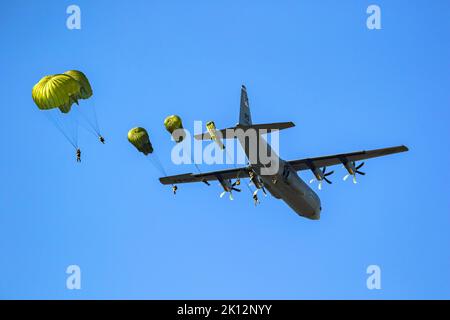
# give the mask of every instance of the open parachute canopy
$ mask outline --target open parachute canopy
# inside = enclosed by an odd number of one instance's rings
[[[88,79],[81,71],[74,70],[70,70],[62,74],[49,75],[42,78],[32,89],[32,97],[37,106],[42,110],[48,110],[58,108],[64,113],[68,113],[71,109],[73,103],[78,103],[78,99],[87,99],[92,96],[92,89]]]
[[[176,115],[171,115],[167,117],[166,117],[164,121],[164,125],[166,129],[172,136],[177,143],[183,141],[184,137],[185,137],[185,133],[183,129],[182,121],[180,117]]]
[[[149,136],[147,132],[144,128],[140,127],[136,127],[129,130],[128,135],[128,141],[135,146],[138,150],[146,155],[153,153],[153,148],[151,143],[149,139]]]
[[[80,89],[79,93],[77,97],[79,99],[87,99],[91,97],[93,93],[92,88],[89,82],[89,81],[83,72],[76,70],[70,70],[63,73],[71,77],[77,81],[80,85]]]
[[[45,76],[32,88],[32,98],[40,110],[48,110],[58,108],[64,113],[68,113],[70,110],[73,103],[77,103],[77,98],[80,93],[81,86],[80,83],[70,76],[65,74],[55,74],[57,75]]]
[[[69,70],[62,74],[57,74],[44,76],[32,89],[32,96],[33,100],[39,109],[44,111],[43,113],[77,151],[77,159],[79,158],[78,137],[78,126],[81,125],[100,140],[104,144],[105,140],[101,133],[99,126],[94,104],[88,104],[90,107],[84,107],[76,108],[75,112],[72,111],[72,106],[75,102],[78,106],[79,99],[89,99],[93,94],[91,85],[87,77],[83,72],[75,70]],[[82,122],[78,122],[80,117]]]

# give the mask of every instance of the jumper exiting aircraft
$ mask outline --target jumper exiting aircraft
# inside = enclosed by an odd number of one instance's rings
[[[190,173],[160,178],[160,182],[166,185],[193,182],[203,182],[209,186],[209,181],[218,180],[224,189],[224,194],[229,191],[231,199],[232,191],[240,191],[236,186],[240,184],[240,178],[249,178],[257,189],[253,195],[257,202],[256,192],[261,189],[264,193],[266,188],[275,198],[284,200],[298,215],[318,221],[322,209],[320,200],[317,194],[298,176],[297,171],[306,170],[311,170],[315,177],[310,183],[316,180],[319,184],[319,190],[322,186],[322,182],[332,183],[328,178],[334,171],[326,172],[326,167],[340,164],[344,166],[348,173],[344,178],[345,181],[349,176],[353,176],[353,182],[356,183],[356,175],[366,175],[360,170],[364,163],[356,164],[357,161],[408,151],[407,146],[398,146],[394,147],[311,158],[288,161],[279,158],[261,135],[269,132],[289,128],[295,125],[291,122],[261,124],[253,125],[250,112],[246,88],[242,85],[241,94],[239,123],[235,127],[216,131],[225,139],[237,138],[242,146],[250,164],[246,167],[196,174]],[[271,160],[271,165],[276,164],[276,171],[267,174],[267,162],[261,160],[259,153],[261,149],[266,150]],[[194,137],[199,140],[212,140],[210,133],[203,133]],[[248,143],[249,137],[248,132],[256,132],[257,143]],[[232,179],[237,179],[233,183]]]

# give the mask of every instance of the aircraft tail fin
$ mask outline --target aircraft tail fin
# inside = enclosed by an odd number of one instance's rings
[[[281,130],[293,127],[296,125],[292,122],[280,122],[276,123],[256,124],[252,124],[251,116],[246,88],[243,84],[241,90],[240,108],[240,112],[239,123],[234,127],[218,130],[220,129],[215,129],[215,133],[220,134],[220,139],[227,139],[238,138],[238,135],[250,129],[256,130],[259,134],[261,130],[265,130],[261,133],[268,133],[274,130]],[[212,138],[209,132],[205,132],[205,133],[194,135],[195,140],[211,140]]]
[[[250,110],[247,92],[245,85],[242,85],[241,89],[240,108],[239,125],[246,126],[250,126],[252,123],[251,115]]]

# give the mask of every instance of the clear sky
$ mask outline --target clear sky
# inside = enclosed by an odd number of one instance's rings
[[[0,107],[0,298],[275,298],[295,299],[300,298],[450,298],[450,255],[449,164],[450,1],[378,1],[78,1],[12,1],[1,4],[0,23],[1,48]],[[293,121],[297,127],[281,132],[281,155],[285,160],[406,144],[410,152],[367,161],[357,186],[341,180],[346,170],[336,166],[332,184],[319,192],[323,208],[321,221],[311,221],[298,216],[283,202],[267,196],[256,209],[248,192],[237,195],[234,202],[218,197],[221,191],[215,182],[209,188],[203,184],[181,185],[176,197],[158,181],[160,173],[126,141],[127,130],[136,125],[147,127],[155,150],[170,175],[196,171],[192,165],[175,166],[169,158],[173,143],[162,124],[168,114],[178,113],[190,129],[194,120],[214,120],[219,127],[230,127],[238,121],[240,85],[247,85],[254,123]],[[70,68],[85,71],[94,89],[93,99],[82,102],[83,106],[95,105],[107,145],[102,145],[86,131],[80,131],[79,139],[84,161],[77,165],[72,147],[35,106],[31,97],[32,86],[44,75],[63,72]],[[66,290],[66,267],[74,264],[81,267],[82,290]],[[368,30],[366,8],[375,2],[382,10],[382,30]],[[66,29],[66,7],[75,3],[81,8],[81,30]],[[367,290],[367,266],[380,265],[382,290]],[[313,174],[303,171],[300,176],[307,182]],[[202,165],[203,172],[222,167]]]

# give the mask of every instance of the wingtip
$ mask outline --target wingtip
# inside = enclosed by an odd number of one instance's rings
[[[164,185],[164,183],[165,185],[164,180],[166,177],[161,177],[158,179],[160,183]]]

